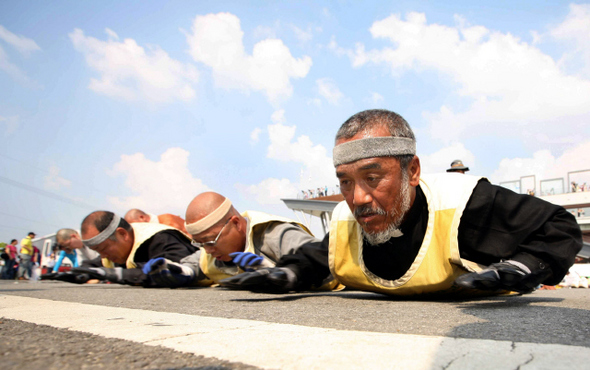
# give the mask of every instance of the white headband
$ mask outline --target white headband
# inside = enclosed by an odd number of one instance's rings
[[[340,165],[357,161],[357,160],[376,157],[381,157],[403,155],[416,155],[416,141],[410,138],[398,137],[389,137],[373,137],[350,141],[341,144],[334,147],[333,152],[333,162],[335,167]]]
[[[227,197],[224,202],[215,210],[205,217],[193,223],[189,224],[185,223],[185,227],[187,231],[190,235],[196,235],[208,229],[214,225],[218,222],[227,214],[232,205],[231,201]]]
[[[90,248],[94,247],[100,244],[109,238],[117,229],[120,222],[120,217],[115,214],[110,224],[101,232],[97,235],[89,239],[83,240],[82,241],[84,245]]]

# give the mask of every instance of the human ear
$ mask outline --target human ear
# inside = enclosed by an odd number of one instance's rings
[[[414,156],[410,163],[408,167],[409,175],[409,181],[410,185],[415,187],[419,185],[420,176],[421,172],[420,162],[418,157]]]

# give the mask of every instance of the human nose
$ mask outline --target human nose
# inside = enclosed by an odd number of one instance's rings
[[[355,186],[353,192],[353,205],[358,206],[368,204],[372,202],[372,197],[370,192],[366,190],[362,184],[355,184]]]

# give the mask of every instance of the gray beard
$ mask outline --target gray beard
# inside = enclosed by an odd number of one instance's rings
[[[393,237],[397,237],[403,235],[399,228],[404,217],[410,208],[410,196],[409,177],[406,171],[403,171],[400,193],[396,197],[395,204],[400,204],[400,207],[389,212],[389,214],[392,218],[392,222],[388,226],[386,230],[380,232],[370,233],[361,228],[364,239],[372,246],[377,246],[385,243]],[[372,210],[382,215],[388,214],[382,208],[377,210]]]

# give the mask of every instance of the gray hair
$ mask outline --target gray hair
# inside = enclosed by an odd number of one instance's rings
[[[415,141],[415,136],[407,121],[401,116],[394,112],[382,109],[373,109],[360,112],[354,115],[342,124],[336,135],[335,141],[352,138],[360,132],[369,130],[377,126],[387,126],[392,137],[398,137],[409,138]],[[409,164],[414,156],[412,155],[397,155],[392,157],[400,161],[400,168],[407,169]]]

